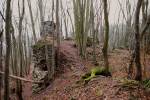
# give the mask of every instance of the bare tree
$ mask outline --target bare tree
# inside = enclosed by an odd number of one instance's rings
[[[132,19],[131,6],[130,0],[126,0],[126,4],[127,14],[126,26],[126,30],[125,41],[125,47],[128,47],[129,45],[129,38],[131,31],[132,26],[131,22],[132,24]]]
[[[142,24],[145,25],[148,15],[148,7],[149,1],[147,0],[143,0],[142,5]]]
[[[104,6],[104,12],[105,26],[105,36],[103,50],[104,62],[107,74],[109,72],[109,68],[108,55],[108,48],[109,34],[109,21],[108,16],[108,12],[107,8],[108,10],[107,4],[107,0],[103,0]]]
[[[44,9],[43,0],[38,0],[38,4],[40,16],[40,22],[41,24],[44,20]],[[41,32],[41,31],[40,29],[40,35],[42,36],[43,35],[44,37],[45,33]]]
[[[4,31],[3,27],[3,23],[5,20],[5,19],[1,11],[0,12],[0,17],[1,15],[0,19],[1,17],[0,22],[0,26],[1,24],[0,29],[0,71],[4,70],[3,69],[3,53],[2,55],[3,51],[2,53],[3,47],[3,35]],[[2,76],[0,74],[0,100],[3,98],[1,98],[2,96],[2,92],[1,94],[2,90],[1,92],[2,88],[2,82],[3,84],[2,80]]]
[[[54,0],[52,0],[52,13],[51,11],[52,17],[52,21],[54,21]]]
[[[70,14],[68,9],[67,8],[67,13],[69,17],[71,24],[73,33],[73,37],[75,32],[74,31],[74,27],[71,15]]]
[[[3,34],[3,30],[4,29],[0,30],[0,71],[2,71],[3,66],[2,61],[3,57],[2,52],[3,47],[2,42],[3,44],[2,39]],[[0,100],[2,95],[2,93],[1,95],[2,85],[2,76],[0,74]]]
[[[60,49],[59,51],[60,47],[60,27],[59,14],[59,0],[56,0],[56,27],[57,41],[57,47],[58,45],[57,53],[56,57],[57,55],[57,61],[58,59],[56,67],[58,64],[59,66],[59,53]]]
[[[6,5],[6,23],[5,27],[6,33],[5,31],[6,39],[6,54],[5,65],[5,69],[4,84],[4,100],[9,100],[9,68],[10,54],[11,47],[10,43],[11,45],[10,31],[10,26],[11,28],[10,23],[11,21],[10,20],[11,16],[10,11],[11,4],[11,0],[7,0]]]
[[[88,0],[73,0],[74,14],[74,24],[75,40],[78,47],[78,52],[81,57],[85,59],[86,57],[86,53],[87,37],[89,32],[90,24],[90,2],[92,1]]]
[[[29,9],[30,16],[32,27],[33,37],[35,42],[37,42],[36,34],[35,29],[35,23],[33,17],[32,8],[31,4],[31,0],[27,0]]]
[[[135,14],[135,27],[134,25],[135,33],[135,52],[134,50],[135,54],[135,62],[137,70],[136,76],[135,79],[140,81],[141,79],[142,81],[142,70],[140,60],[140,38],[139,23],[139,19],[140,11],[143,0],[138,0],[136,9]]]
[[[130,62],[129,69],[129,76],[131,74],[131,70],[133,65],[132,63],[135,61],[137,72],[136,70],[136,74],[135,79],[140,81],[141,79],[142,81],[142,71],[140,59],[140,38],[139,23],[139,19],[140,11],[142,4],[143,0],[138,0],[135,13],[134,29],[135,31],[134,36],[135,34],[135,45],[134,50],[132,56],[132,58]]]
[[[148,15],[147,20],[141,32],[141,41],[146,34],[146,32],[150,25],[150,15]]]
[[[23,58],[24,56],[23,52],[22,37],[22,25],[24,17],[25,11],[25,2],[26,1],[22,0],[21,4],[22,2],[22,9],[20,6],[20,0],[18,2],[18,7],[19,13],[18,11],[19,15],[19,25],[18,29],[19,33],[19,38],[18,36],[19,44],[18,43],[19,47],[18,50],[19,48],[19,56],[20,66],[19,70],[20,68],[19,72],[19,76],[22,77],[23,77],[23,69],[24,65],[23,60],[24,62]],[[16,80],[18,81],[17,88],[17,92],[18,98],[19,100],[23,100],[22,93],[22,84],[20,80]]]
[[[95,26],[94,19],[95,21],[94,12],[93,1],[91,1],[91,5],[90,14],[90,20],[91,18],[90,22],[91,26],[91,31],[93,42],[93,62],[96,66],[97,63],[96,58],[96,42],[97,40],[96,35]]]
[[[67,40],[68,36],[68,18],[67,18],[65,10],[64,10],[62,1],[60,1],[61,8],[62,16],[63,16],[62,19],[64,23],[65,31],[65,37]],[[62,30],[62,29],[61,28],[61,30]]]

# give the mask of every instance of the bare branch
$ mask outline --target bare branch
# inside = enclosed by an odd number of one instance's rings
[[[146,31],[150,25],[150,15],[149,15],[145,25],[141,33],[141,41],[146,33]]]
[[[20,77],[12,75],[9,75],[9,77],[14,79],[19,80],[26,82],[35,83],[36,84],[43,83],[41,80],[41,82],[30,80]],[[0,74],[4,76],[4,72],[1,72],[0,70]]]
[[[5,22],[5,19],[1,11],[0,10],[0,15]]]

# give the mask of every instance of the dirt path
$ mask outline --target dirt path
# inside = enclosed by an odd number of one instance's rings
[[[86,68],[80,57],[77,54],[77,49],[74,47],[73,46],[74,43],[71,41],[67,42],[69,41],[65,41],[61,44],[60,49],[61,51],[60,55],[61,59],[60,63],[61,63],[59,67],[61,68],[59,69],[63,69],[63,74],[62,72],[59,76],[58,74],[55,79],[52,83],[47,89],[43,91],[39,94],[33,96],[32,99],[35,100],[44,100],[42,99],[46,98],[46,100],[62,100],[63,97],[63,100],[69,100],[67,99],[71,97],[70,96],[66,91],[67,88],[74,85],[76,82],[77,81],[81,78],[81,74],[82,75],[85,73],[86,69]]]
[[[60,48],[61,52],[60,55],[61,61],[58,72],[61,72],[55,76],[55,79],[48,88],[35,95],[29,94],[31,95],[24,99],[29,100],[150,100],[150,95],[143,90],[139,88],[131,89],[124,89],[119,86],[119,82],[116,80],[114,78],[119,77],[123,77],[125,72],[124,71],[123,73],[124,69],[121,69],[126,66],[128,62],[129,55],[128,54],[125,50],[120,51],[115,51],[115,55],[113,53],[109,55],[110,66],[115,68],[113,68],[113,78],[112,77],[106,77],[100,76],[92,80],[87,84],[85,85],[81,84],[77,84],[77,80],[78,82],[80,80],[82,75],[86,73],[90,68],[94,66],[90,62],[81,60],[81,59],[77,54],[77,50],[73,45],[73,41],[65,41],[61,44]],[[115,71],[114,69],[116,68],[121,70]]]

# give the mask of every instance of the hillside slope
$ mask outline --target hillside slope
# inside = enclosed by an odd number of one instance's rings
[[[127,87],[123,87],[119,79],[125,77],[126,75],[126,68],[123,68],[128,64],[129,58],[129,53],[125,50],[117,50],[109,55],[109,59],[112,72],[112,77],[109,77],[99,76],[93,79],[89,82],[87,84],[79,83],[78,82],[84,74],[88,72],[94,65],[88,60],[82,60],[77,54],[77,48],[73,47],[74,43],[73,41],[63,41],[60,47],[60,64],[58,68],[57,73],[55,76],[55,78],[48,88],[40,92],[39,94],[29,95],[29,91],[29,89],[25,89],[28,91],[24,91],[24,94],[28,94],[28,95],[25,95],[25,99],[28,100],[150,100],[150,96],[148,91],[144,90],[143,88],[139,86]],[[103,60],[100,61],[100,66],[103,66]]]

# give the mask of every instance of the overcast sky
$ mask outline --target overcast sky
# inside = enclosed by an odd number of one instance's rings
[[[109,2],[110,10],[109,15],[110,23],[113,23],[118,17],[118,16],[120,10],[120,6],[118,2],[118,0],[109,0],[110,4]],[[49,14],[49,13],[51,10],[51,3],[52,5],[51,0],[43,0],[46,7],[45,12]],[[72,5],[72,0],[62,0],[63,6],[64,8],[69,6],[71,8],[72,7],[71,3]],[[37,7],[37,3],[35,3],[39,0],[31,0],[32,2],[32,7],[36,13]],[[17,6],[18,8],[17,3],[18,0],[14,0],[13,6],[14,10],[13,9],[14,13],[18,14],[17,13]],[[126,6],[125,5],[125,1],[127,0],[119,0],[123,6],[124,10]],[[131,3],[134,7],[134,2],[137,2],[137,0],[130,0]],[[45,15],[46,19],[48,16],[49,15]],[[26,10],[28,13],[28,8]],[[96,0],[94,0],[92,0],[94,1]],[[26,7],[28,7],[27,5]],[[97,0],[98,1],[100,0]]]
[[[118,0],[109,0],[110,4],[108,5],[110,5],[109,20],[111,24],[115,22],[118,18],[119,14],[118,16],[120,10],[120,6],[118,2]],[[45,12],[47,13],[45,16],[46,21],[49,15],[50,17],[51,6],[52,2],[51,4],[51,0],[43,0],[46,6]],[[17,8],[18,8],[17,4],[18,0],[12,0],[13,2],[13,6],[12,4],[13,8],[13,12],[14,16],[18,17],[16,16],[18,16],[18,12]],[[32,4],[32,7],[35,14],[37,10],[37,3],[35,3],[39,0],[31,0]],[[68,7],[70,3],[71,5],[72,1],[73,0],[62,0],[64,8],[65,6],[66,8],[66,4]],[[127,0],[120,0],[121,4],[124,6],[123,8],[125,9],[125,1]],[[29,13],[27,3],[26,4],[26,13],[29,17]],[[137,0],[130,0],[130,1],[134,7],[134,2],[137,2]],[[0,0],[0,11],[1,9],[2,4],[1,3],[5,0]],[[121,17],[120,18],[123,16],[121,15],[120,15]],[[24,0],[26,1],[28,0]],[[94,1],[96,0],[92,0]]]
[[[120,6],[118,2],[118,0],[109,0],[109,7],[110,9],[109,14],[109,18],[110,24],[113,24],[117,22],[118,21],[118,17],[119,18],[121,22],[120,23],[124,22],[123,21],[123,15],[121,14],[119,15],[120,10]],[[51,0],[43,0],[44,2],[45,7],[46,5],[45,10],[45,20],[50,20],[49,17],[51,17],[51,11],[52,5]],[[16,21],[18,17],[18,3],[17,5],[18,0],[12,0],[13,2],[12,6],[13,10],[13,17]],[[37,9],[38,11],[37,5],[37,1],[39,0],[31,0],[32,4],[33,14],[34,12],[33,16],[34,14],[34,19],[38,16]],[[64,9],[67,7],[72,8],[72,0],[62,0],[63,5]],[[26,19],[27,19],[29,24],[31,24],[28,7],[27,2],[25,2],[26,6]],[[125,2],[127,0],[120,0],[121,4],[122,5],[124,10],[126,11],[126,7]],[[132,7],[136,8],[135,7],[135,5],[137,1],[138,0],[130,0],[130,1],[132,5]],[[39,24],[38,22],[36,23],[37,31],[39,31],[38,28],[39,30],[38,26],[39,28]],[[3,10],[1,9],[2,5],[3,4],[1,4],[3,0],[0,0],[0,10]],[[71,15],[73,16],[73,12]],[[72,12],[71,10],[70,14]],[[24,0],[26,1],[28,0]],[[94,0],[92,0],[94,1],[96,0]],[[63,17],[62,15],[61,17]],[[100,0],[97,0],[98,1]]]

